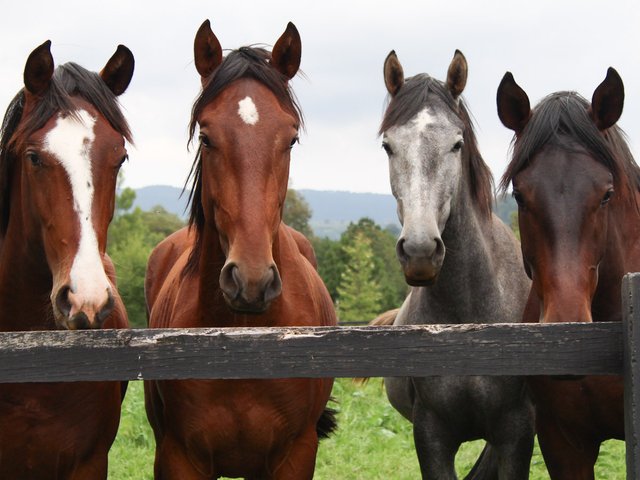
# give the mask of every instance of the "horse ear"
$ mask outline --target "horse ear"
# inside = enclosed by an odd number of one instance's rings
[[[51,41],[47,40],[42,44],[32,51],[27,60],[24,72],[24,84],[27,92],[33,95],[39,96],[47,90],[51,82],[54,70],[54,62],[50,51]]]
[[[217,38],[211,29],[210,22],[207,18],[202,24],[197,31],[194,43],[194,58],[196,68],[201,77],[202,83],[206,80],[221,63],[223,58],[221,45]]]
[[[133,75],[135,64],[134,56],[130,50],[125,45],[118,45],[116,52],[113,54],[99,74],[110,90],[117,96],[121,95],[125,92],[129,85]]]
[[[448,69],[446,85],[455,100],[461,95],[466,85],[468,72],[468,65],[465,57],[460,51],[456,49],[454,56]]]
[[[504,76],[498,88],[497,95],[497,105],[498,115],[503,125],[518,134],[524,129],[531,115],[530,103],[527,95],[523,89],[516,83],[512,74],[508,71]]]
[[[594,122],[599,130],[604,130],[614,125],[618,120],[622,114],[624,101],[624,86],[621,78],[614,68],[609,67],[606,77],[603,81],[595,90],[592,99],[591,106],[589,112]]]
[[[301,61],[301,51],[302,49],[301,38],[297,29],[293,23],[289,22],[284,33],[280,37],[275,44],[272,50],[271,64],[289,79],[292,79],[296,74],[299,68]]]
[[[392,97],[396,95],[400,89],[404,84],[404,74],[402,66],[400,63],[394,50],[392,50],[387,56],[385,60],[383,70],[385,85],[389,93]]]

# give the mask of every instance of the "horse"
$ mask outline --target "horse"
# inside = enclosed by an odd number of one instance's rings
[[[624,98],[624,85],[614,68],[609,68],[606,77],[593,93],[591,103],[575,92],[558,92],[547,96],[532,110],[527,95],[508,71],[503,78],[497,92],[498,114],[503,124],[515,132],[512,158],[502,178],[501,186],[504,191],[511,185],[518,208],[524,268],[533,282],[523,321],[534,323],[621,321],[621,282],[625,272],[640,270],[640,211],[638,207],[640,184],[640,170],[634,161],[621,129],[615,125],[622,113]],[[623,382],[621,376],[588,376],[580,378],[530,377],[529,382],[536,406],[539,442],[551,479],[592,479],[601,441],[612,438],[624,439],[623,400]]]
[[[107,229],[113,215],[117,174],[126,157],[125,140],[132,142],[130,130],[116,99],[126,90],[133,74],[134,56],[121,44],[98,75],[72,62],[55,67],[48,40],[29,54],[24,71],[24,86],[10,103],[3,120],[0,145],[0,331],[126,328],[128,323],[125,309],[116,287],[114,266],[106,253]],[[0,478],[64,479],[107,479],[108,452],[118,429],[121,404],[126,388],[124,382],[80,382],[72,383],[0,384]]]
[[[290,156],[302,124],[302,114],[288,83],[298,72],[301,56],[301,38],[295,26],[290,22],[270,52],[258,47],[242,47],[223,56],[220,44],[207,19],[196,33],[194,45],[195,66],[202,80],[202,90],[193,107],[190,128],[191,139],[199,127],[199,144],[191,175],[193,183],[189,226],[169,236],[154,249],[148,263],[145,286],[150,328],[181,327],[336,326],[336,316],[328,291],[316,271],[313,250],[307,239],[281,221],[287,188]],[[334,379],[317,379],[289,379],[146,381],[145,385],[146,411],[156,439],[155,478],[188,480],[233,477],[301,480],[313,478],[318,441],[335,427],[333,413],[327,406]]]
[[[468,65],[463,54],[456,49],[444,83],[422,73],[405,80],[403,68],[393,50],[384,62],[384,80],[390,98],[379,132],[383,137],[382,145],[388,156],[391,188],[397,203],[402,230],[396,245],[397,256],[411,290],[396,315],[390,315],[394,325],[485,323],[509,322],[521,318],[529,289],[529,281],[522,270],[520,250],[514,235],[492,212],[493,190],[492,176],[479,151],[469,112],[461,96],[467,81]],[[459,446],[466,441],[483,438],[487,441],[481,456],[466,478],[528,479],[534,436],[534,410],[523,379],[518,377],[464,376],[432,376],[426,377],[385,378],[385,386],[390,403],[413,424],[415,445],[423,479],[455,479],[454,459]]]

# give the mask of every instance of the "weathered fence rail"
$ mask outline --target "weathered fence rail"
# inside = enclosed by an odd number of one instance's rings
[[[623,374],[622,324],[617,323],[604,324],[569,324],[541,325],[524,324],[379,327],[209,328],[205,329],[107,330],[72,332],[57,331],[0,333],[0,382],[36,382],[98,380],[323,377],[455,375],[550,375]]]
[[[161,379],[324,377],[462,375],[624,375],[627,458],[627,478],[640,480],[640,313],[640,274],[632,274],[624,278],[622,300],[624,321],[620,323],[560,324],[546,325],[528,324],[455,325],[391,327],[233,328],[186,329],[17,332],[0,333],[0,383],[29,382]]]

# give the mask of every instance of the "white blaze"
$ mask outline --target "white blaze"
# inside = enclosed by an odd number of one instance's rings
[[[239,101],[238,106],[238,113],[241,118],[246,124],[251,125],[255,125],[259,119],[259,115],[256,107],[251,97],[247,96],[243,100]]]
[[[86,302],[98,306],[106,301],[106,293],[110,285],[105,273],[98,247],[98,243],[92,220],[93,182],[90,153],[95,136],[94,127],[96,119],[84,110],[78,110],[75,116],[58,117],[55,127],[46,135],[44,148],[56,157],[60,164],[65,168],[70,182],[74,204],[74,209],[78,216],[80,228],[80,239],[77,253],[74,259],[70,273],[71,291]]]
[[[402,236],[411,234],[416,238],[432,238],[443,230],[448,215],[453,186],[457,184],[460,174],[460,161],[452,158],[451,148],[458,137],[457,129],[450,121],[425,107],[413,118],[403,125],[392,127],[385,133],[385,137],[392,146],[395,155],[389,160],[391,181],[396,196],[402,200]]]
[[[415,118],[411,121],[412,125],[416,132],[418,134],[424,130],[426,126],[432,124],[436,122],[436,118],[429,112],[428,108],[425,108],[417,114]]]

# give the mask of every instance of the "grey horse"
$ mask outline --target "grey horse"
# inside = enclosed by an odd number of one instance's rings
[[[387,56],[384,66],[384,79],[390,98],[380,130],[389,160],[390,180],[402,228],[396,249],[407,282],[412,288],[399,311],[386,315],[387,321],[399,325],[518,322],[521,318],[531,285],[524,271],[519,245],[512,232],[492,213],[493,183],[491,173],[481,157],[468,111],[460,96],[466,84],[468,66],[465,57],[456,49],[445,84],[423,73],[406,79],[401,65],[394,51]],[[534,438],[534,410],[522,378],[502,376],[434,376],[384,379],[390,403],[413,424],[415,444],[423,479],[457,479],[454,467],[455,454],[463,442],[481,438],[487,441],[482,454],[466,478],[511,480],[528,479]]]

